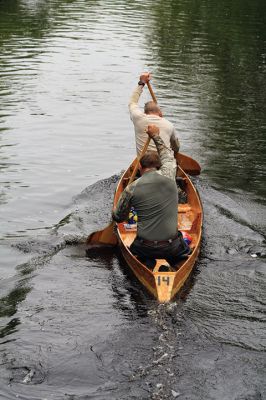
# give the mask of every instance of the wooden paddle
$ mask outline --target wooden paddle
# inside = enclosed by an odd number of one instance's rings
[[[196,161],[190,157],[181,153],[176,153],[175,156],[176,159],[178,164],[184,171],[190,175],[195,176],[200,174],[201,170],[201,168],[197,161]],[[148,80],[147,84],[149,91],[154,102],[157,103],[157,100],[150,83]]]
[[[108,226],[102,230],[91,233],[88,237],[86,243],[90,245],[95,245],[99,244],[106,245],[116,245],[117,243],[117,237],[114,230],[115,226],[115,222],[112,220]],[[138,158],[131,176],[129,180],[128,185],[132,183],[135,177],[138,170],[139,164],[139,162],[142,157],[146,152],[150,142],[150,137],[148,137]]]

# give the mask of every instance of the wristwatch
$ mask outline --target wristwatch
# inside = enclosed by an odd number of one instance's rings
[[[140,80],[138,83],[139,86],[143,86],[144,87],[145,86],[145,82],[144,82]]]

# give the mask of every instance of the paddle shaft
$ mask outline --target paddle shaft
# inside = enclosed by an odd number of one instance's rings
[[[139,164],[140,159],[141,159],[146,152],[150,142],[150,137],[148,137],[147,141],[146,141],[140,154],[137,159],[137,161],[135,165],[134,169],[130,178],[128,184],[131,184],[133,181],[135,177],[138,170]]]
[[[148,80],[147,84],[149,91],[154,102],[157,103],[157,100],[152,88],[150,83]]]

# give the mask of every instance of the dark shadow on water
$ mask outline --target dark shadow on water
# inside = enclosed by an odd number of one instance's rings
[[[126,315],[132,314],[133,308],[139,317],[146,316],[149,308],[149,304],[156,302],[156,301],[138,281],[127,265],[120,251],[118,246],[92,246],[86,249],[86,257],[90,262],[89,267],[105,268],[112,271],[110,282],[114,296],[117,300],[116,307],[120,310],[126,313]]]
[[[96,262],[98,268],[100,264],[101,265],[105,268],[109,269],[110,271],[113,267],[113,260],[114,256],[116,253],[116,247],[114,246],[89,246],[91,247],[86,247],[84,250],[84,256],[90,261]],[[91,268],[91,263],[90,266]]]
[[[10,320],[6,326],[0,330],[0,338],[3,338],[17,331],[16,327],[20,324],[20,320],[17,318],[12,318],[14,319]],[[1,344],[5,343],[7,342],[3,342]]]
[[[31,288],[28,286],[20,286],[18,287],[17,287],[13,290],[6,296],[0,299],[0,317],[9,317],[15,314],[17,309],[17,305],[26,298],[26,295],[30,292]]]
[[[5,296],[0,299],[0,318],[6,318],[11,317],[16,314],[18,306],[25,299],[27,295],[31,290],[31,288],[29,285],[28,279],[23,278],[17,285],[17,287],[11,291]],[[0,328],[0,338],[3,338],[17,331],[17,327],[20,323],[19,318],[13,318],[7,322],[4,326]]]

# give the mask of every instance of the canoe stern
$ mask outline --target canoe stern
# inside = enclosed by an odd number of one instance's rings
[[[175,294],[174,289],[175,273],[173,272],[156,272],[155,274],[154,272],[154,277],[156,289],[156,297],[160,303],[164,303],[170,301],[174,295]]]

